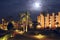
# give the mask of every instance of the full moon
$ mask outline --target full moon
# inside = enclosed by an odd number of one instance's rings
[[[39,8],[40,7],[40,3],[35,2],[37,3],[33,4],[35,5],[35,8]]]
[[[40,11],[42,7],[42,3],[37,1],[36,3],[36,1],[32,3],[29,5],[31,6],[30,9],[31,10],[37,11],[35,10]]]
[[[35,10],[40,10],[41,8],[41,3],[39,2],[34,2],[33,5],[32,9]]]

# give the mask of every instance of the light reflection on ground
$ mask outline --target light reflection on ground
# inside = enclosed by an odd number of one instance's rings
[[[41,34],[37,35],[32,36],[38,39],[46,38],[46,36]]]
[[[0,40],[8,40],[8,38],[12,35],[8,34],[0,38]]]
[[[11,34],[6,34],[8,35],[4,35],[3,37],[0,37],[0,40],[9,40],[7,39],[14,36]],[[16,30],[15,33],[22,34],[25,32]]]
[[[40,34],[36,35],[32,35],[22,36],[21,35],[14,37],[11,38],[11,35],[9,34],[6,35],[0,38],[0,40],[9,40],[7,39],[12,40],[18,40],[16,39],[23,40],[29,40],[27,39],[31,40],[29,39],[34,40],[32,39],[41,40],[60,40],[60,38],[52,37],[52,38],[45,35]]]
[[[15,32],[19,34],[23,34],[25,32],[23,31],[15,30]]]

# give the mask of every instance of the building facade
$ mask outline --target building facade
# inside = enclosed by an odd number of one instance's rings
[[[45,17],[41,12],[39,16],[37,16],[37,22],[40,23],[40,27],[43,28],[47,28],[48,27],[52,29],[55,29],[56,27],[60,27],[60,12],[58,12],[58,15],[54,13],[50,14],[48,13],[47,12]]]

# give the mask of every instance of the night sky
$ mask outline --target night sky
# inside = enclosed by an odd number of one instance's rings
[[[60,0],[0,0],[0,19],[3,17],[7,18],[9,16],[13,16],[14,19],[19,19],[17,18],[19,13],[24,11],[28,11],[27,10],[31,13],[32,20],[33,18],[35,20],[37,15],[41,12],[56,12],[60,11]],[[36,3],[37,2],[41,4],[38,4],[41,6],[38,8],[33,8],[36,6],[32,4]]]

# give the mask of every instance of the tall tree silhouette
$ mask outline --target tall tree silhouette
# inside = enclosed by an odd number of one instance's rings
[[[13,26],[14,27],[12,23],[10,21],[7,26],[8,31],[9,30],[13,30]]]

